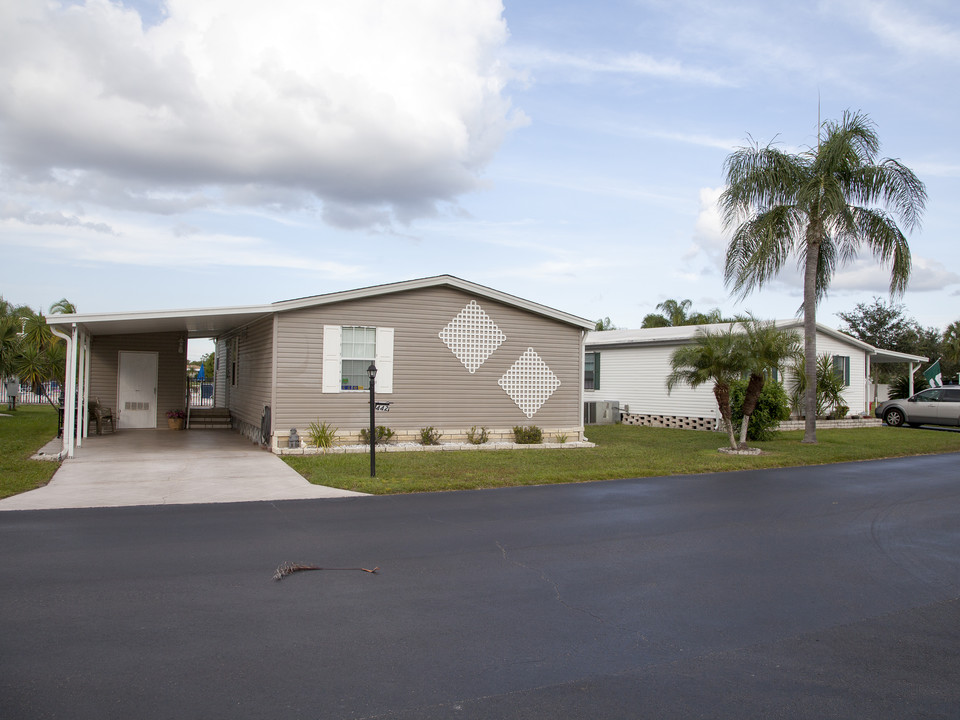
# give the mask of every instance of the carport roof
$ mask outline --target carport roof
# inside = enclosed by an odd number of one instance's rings
[[[449,275],[442,275],[420,279],[282,301],[266,305],[92,314],[61,314],[47,317],[48,324],[63,329],[76,325],[92,335],[174,332],[182,332],[189,338],[216,337],[275,313],[417,289],[444,286],[458,289],[585,329],[592,329],[595,325],[592,321]]]

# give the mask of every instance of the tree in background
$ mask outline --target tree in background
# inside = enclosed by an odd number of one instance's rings
[[[201,355],[201,363],[204,369],[205,378],[208,380],[213,380],[215,369],[215,352],[212,352]]]
[[[933,327],[922,327],[916,319],[908,316],[903,305],[892,303],[888,304],[875,296],[872,303],[858,303],[853,311],[836,313],[845,323],[840,330],[878,348],[927,357],[932,361],[940,358],[944,378],[955,378],[960,366],[960,321],[955,321],[942,333]],[[892,364],[874,365],[872,369],[874,378],[877,382],[890,383],[897,377],[906,377],[907,364]],[[954,350],[950,349],[953,336]]]
[[[29,383],[35,392],[43,395],[51,405],[57,405],[47,393],[44,383],[50,380],[57,380],[63,387],[65,372],[66,346],[63,340],[53,334],[42,313],[34,311],[27,306],[14,306],[0,298],[0,367],[4,375],[17,376],[21,383]],[[50,308],[52,312],[76,312],[75,306],[66,299],[61,299]]]
[[[954,366],[960,366],[960,319],[947,326],[942,338],[943,352],[943,357]]]
[[[701,328],[696,331],[693,344],[680,347],[671,356],[671,372],[666,381],[668,393],[680,382],[695,388],[707,382],[713,382],[713,390],[725,428],[728,434],[731,450],[739,449],[733,428],[730,395],[730,385],[740,377],[746,364],[743,354],[743,344],[734,332],[732,324],[726,331],[712,333]]]
[[[805,443],[816,443],[816,305],[825,295],[837,266],[856,257],[864,246],[879,262],[891,264],[891,295],[900,296],[906,287],[912,265],[908,243],[895,218],[908,229],[918,228],[926,200],[926,188],[912,171],[895,159],[877,159],[880,144],[873,123],[865,114],[846,112],[840,121],[826,121],[819,127],[817,148],[793,155],[770,145],[761,148],[758,144],[736,150],[725,160],[726,189],[718,200],[725,228],[734,232],[726,253],[725,279],[735,294],[742,297],[774,280],[791,256],[796,256],[803,270],[804,347],[806,379],[805,404]]]
[[[605,331],[617,329],[612,323],[611,319],[607,316],[596,321],[595,328],[596,331]]]
[[[720,309],[716,308],[707,313],[698,312],[688,313],[693,304],[689,298],[681,301],[669,299],[660,303],[656,306],[661,313],[652,313],[645,316],[642,322],[641,328],[648,328],[713,324],[729,322],[723,318]]]

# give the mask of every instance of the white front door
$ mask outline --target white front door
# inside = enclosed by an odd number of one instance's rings
[[[120,351],[119,356],[119,377],[118,392],[119,426],[126,429],[133,428],[155,428],[157,424],[157,395],[158,357],[157,353]]]

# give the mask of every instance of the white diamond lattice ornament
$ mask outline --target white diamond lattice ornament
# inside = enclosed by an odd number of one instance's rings
[[[506,336],[475,301],[471,301],[468,305],[440,331],[439,336],[447,346],[472,375],[484,362],[505,341]]]
[[[559,379],[532,348],[528,348],[506,373],[497,382],[526,416],[530,419],[549,398],[561,383]]]

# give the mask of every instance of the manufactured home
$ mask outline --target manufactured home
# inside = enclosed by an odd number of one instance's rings
[[[713,332],[727,331],[729,323],[713,325],[681,326],[630,330],[591,331],[586,338],[584,387],[586,422],[616,421],[619,417],[635,424],[696,429],[714,429],[719,421],[719,411],[710,385],[703,385],[695,389],[683,384],[676,385],[668,394],[666,380],[671,371],[670,359],[676,349],[692,342],[698,330]],[[879,349],[834,329],[817,324],[817,355],[831,355],[835,369],[842,375],[845,386],[843,397],[851,415],[868,414],[876,398],[877,389],[871,380],[871,365],[878,363],[907,363],[914,372],[927,358]],[[802,339],[803,320],[784,320],[775,322],[779,328],[795,330]],[[789,375],[784,379],[789,388]]]
[[[59,315],[47,319],[57,334],[68,339],[68,370],[67,418],[76,414],[81,436],[64,438],[68,453],[85,432],[88,401],[95,399],[115,410],[119,430],[165,427],[167,410],[188,409],[186,342],[192,338],[213,338],[217,346],[213,404],[229,413],[230,426],[277,452],[287,447],[292,430],[305,437],[310,424],[326,422],[338,428],[340,442],[359,442],[359,432],[369,426],[369,367],[375,366],[376,424],[389,427],[400,441],[418,438],[420,428],[434,427],[448,440],[462,439],[471,428],[486,428],[491,439],[511,438],[514,425],[538,425],[546,435],[560,434],[573,441],[583,438],[582,412],[584,339],[591,321],[449,275],[445,275],[261,305],[176,311]]]

